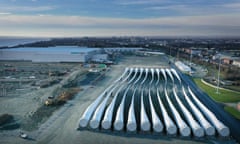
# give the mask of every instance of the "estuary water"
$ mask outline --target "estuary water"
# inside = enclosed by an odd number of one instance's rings
[[[0,37],[0,47],[9,46],[7,47],[15,46],[21,44],[32,43],[37,41],[48,40],[48,38],[36,38],[20,37]]]

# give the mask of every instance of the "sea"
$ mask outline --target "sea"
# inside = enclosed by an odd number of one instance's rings
[[[20,44],[24,44],[36,42],[38,41],[49,40],[49,38],[41,38],[25,37],[0,37],[0,47],[10,47],[15,46]]]

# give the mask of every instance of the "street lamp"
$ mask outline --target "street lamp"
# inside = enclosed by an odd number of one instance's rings
[[[219,81],[220,77],[220,67],[221,59],[219,54],[218,60],[219,58],[218,69],[218,75],[217,86],[216,93],[219,94],[219,85],[220,79]]]
[[[169,64],[171,64],[171,46],[168,48],[170,48],[169,55]]]
[[[170,47],[170,53],[169,54],[171,58],[171,45]]]
[[[190,48],[190,61],[189,65],[190,67],[190,76],[192,72],[191,63],[192,65],[192,48]]]

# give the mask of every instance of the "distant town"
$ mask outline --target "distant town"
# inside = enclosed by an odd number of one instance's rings
[[[205,66],[210,69],[209,77],[207,77],[208,81],[216,82],[215,72],[218,68],[220,62],[220,68],[222,73],[221,78],[222,80],[220,84],[230,86],[228,85],[233,85],[232,89],[239,89],[234,87],[240,85],[240,75],[239,71],[240,65],[240,40],[237,38],[176,38],[142,37],[84,37],[82,38],[54,38],[47,40],[39,41],[31,43],[17,45],[8,47],[9,46],[4,46],[0,47],[1,48],[7,48],[30,47],[44,47],[67,46],[76,46],[94,48],[134,48],[146,48],[141,51],[147,51],[149,50],[159,52],[163,52],[175,58],[174,60],[183,59],[189,61]]]

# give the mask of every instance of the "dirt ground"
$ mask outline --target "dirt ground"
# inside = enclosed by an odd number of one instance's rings
[[[96,83],[82,86],[83,90],[78,93],[73,100],[68,101],[66,104],[56,111],[53,114],[45,123],[41,124],[37,130],[29,131],[24,131],[29,135],[29,139],[25,140],[18,137],[19,130],[9,131],[0,131],[0,143],[32,143],[47,144],[45,143],[53,144],[57,143],[61,144],[72,143],[91,144],[98,143],[102,144],[115,143],[133,143],[137,144],[146,143],[159,143],[163,144],[182,143],[190,143],[188,144],[197,143],[216,143],[212,139],[208,140],[208,138],[201,139],[174,137],[169,137],[165,135],[154,135],[149,133],[143,134],[131,134],[124,132],[101,131],[97,130],[96,131],[82,130],[77,130],[78,126],[78,121],[82,114],[89,104],[91,104],[104,90],[106,88],[123,73],[125,67],[132,66],[159,66],[168,67],[167,58],[164,56],[154,56],[148,57],[130,56],[120,58],[117,65],[112,65],[103,78]],[[41,98],[36,97],[31,97],[29,100],[26,95],[22,96],[24,98],[9,98],[8,102],[0,102],[0,113],[4,112],[3,108],[9,109],[9,112],[13,112],[25,115],[26,114],[31,113],[32,109],[36,108],[36,105],[41,103],[41,99],[42,97],[47,97],[55,88],[48,88],[44,89],[40,89],[32,91],[30,95],[42,95]],[[75,66],[71,74],[77,73],[81,72],[81,69]],[[222,143],[220,141],[216,140],[218,143]],[[18,110],[19,107],[22,110]],[[230,140],[229,143],[233,143]]]
[[[70,79],[75,78],[85,72],[86,70],[81,67],[80,64],[72,63],[73,64],[67,63],[42,63],[20,62],[7,62],[5,61],[0,63],[0,82],[1,80],[0,87],[1,94],[0,97],[0,115],[6,113],[13,115],[16,122],[20,124],[20,128],[32,129],[33,125],[28,124],[28,119],[36,112],[39,107],[43,106],[44,102],[50,97],[55,96],[61,91],[63,85],[68,83]],[[57,75],[53,75],[53,73],[62,73]],[[57,81],[52,84],[50,83],[53,81]]]

